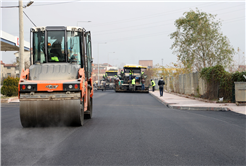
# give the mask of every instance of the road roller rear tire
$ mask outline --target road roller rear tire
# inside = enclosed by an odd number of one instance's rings
[[[80,121],[80,125],[83,126],[84,124],[84,116],[85,118],[84,109],[84,100],[82,100],[81,104],[81,108]]]
[[[90,97],[89,104],[88,113],[84,115],[85,117],[85,119],[91,119],[92,117],[93,103],[93,98]]]

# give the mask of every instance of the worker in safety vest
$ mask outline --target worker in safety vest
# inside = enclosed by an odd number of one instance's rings
[[[58,62],[59,61],[58,57],[55,56],[50,58],[52,59],[50,60]]]
[[[129,80],[133,79],[132,78],[132,74],[133,75],[132,69],[130,69],[129,74]]]
[[[141,79],[144,79],[144,71],[142,71],[141,74]]]
[[[132,81],[133,91],[135,91],[135,77],[133,77]]]
[[[124,73],[122,69],[120,74],[121,78],[122,80],[124,76]]]
[[[60,58],[61,59],[64,59],[64,54],[62,52],[61,44],[63,37],[64,36],[58,36],[60,35],[56,36],[55,35],[56,41],[52,44],[50,52],[50,53],[54,54],[53,55],[50,60],[53,61],[54,61],[58,62]],[[51,44],[49,43],[48,43],[50,47]]]
[[[154,80],[151,79],[152,89],[154,93],[155,90],[155,85],[156,85]]]

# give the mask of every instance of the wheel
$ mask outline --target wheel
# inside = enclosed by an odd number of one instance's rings
[[[89,109],[87,113],[86,115],[85,113],[85,119],[91,119],[92,117],[93,103],[93,98],[90,98]]]
[[[93,100],[90,96],[90,89],[87,97],[88,101],[88,105],[87,110],[85,113],[84,118],[87,119],[91,119],[92,117],[92,116],[93,103],[92,102]]]
[[[82,100],[81,105],[80,119],[80,125],[83,126],[84,122],[84,100]]]

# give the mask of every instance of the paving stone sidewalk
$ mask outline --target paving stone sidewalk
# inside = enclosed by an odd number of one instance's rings
[[[189,98],[185,96],[180,96],[175,94],[164,92],[162,97],[160,97],[160,93],[159,91],[155,91],[155,92],[150,91],[149,93],[158,100],[165,105],[170,108],[176,109],[195,110],[222,111],[231,111],[246,115],[246,106],[238,106],[234,103],[211,103],[205,100],[202,100],[198,98],[197,99],[193,98]]]

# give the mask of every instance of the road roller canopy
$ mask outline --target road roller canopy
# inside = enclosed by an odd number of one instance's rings
[[[31,28],[31,34],[33,50],[33,58],[32,60],[33,64],[52,63],[62,63],[66,62],[71,63],[76,63],[83,66],[85,59],[85,54],[91,61],[91,53],[90,32],[86,32],[84,28],[78,27],[53,26],[47,26],[45,27],[37,27]],[[86,41],[86,48],[81,48],[85,45],[80,44]],[[85,41],[82,40],[85,35]]]

